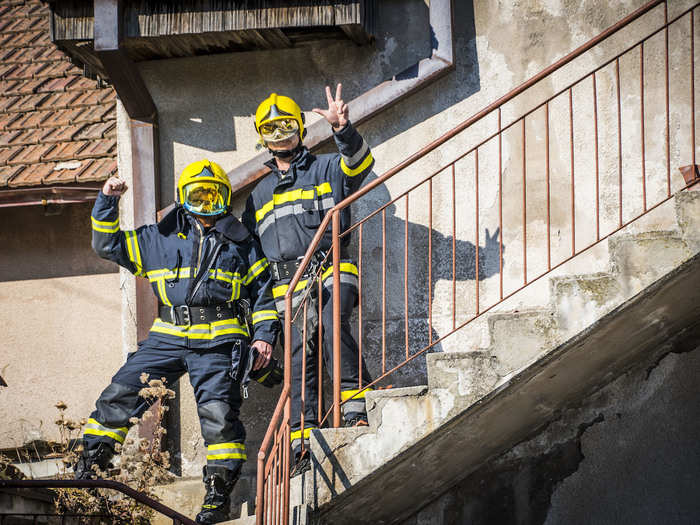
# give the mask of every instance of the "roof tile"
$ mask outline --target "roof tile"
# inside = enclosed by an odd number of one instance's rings
[[[66,142],[72,140],[76,135],[79,132],[83,129],[84,125],[73,125],[69,126],[65,126],[49,129],[42,138],[42,142],[47,143]]]
[[[44,2],[37,0],[0,0],[0,187],[16,187],[73,182],[87,182],[104,180],[117,171],[115,92],[110,88],[100,88],[97,82],[83,77],[81,70],[48,39],[49,12]],[[70,170],[64,161],[80,161],[80,167]]]
[[[77,176],[77,182],[92,182],[105,180],[103,174],[107,174],[107,178],[110,176],[116,175],[117,171],[117,160],[113,158],[105,158],[94,160]]]
[[[10,160],[19,154],[23,149],[22,147],[5,147],[0,149],[0,165],[5,165]]]
[[[20,173],[10,180],[8,185],[11,187],[32,186],[41,185],[44,179],[52,172],[55,163],[48,163],[46,164],[34,164],[30,166],[25,166],[25,169]]]
[[[43,160],[54,161],[62,161],[80,158],[78,154],[90,144],[88,141],[81,141],[79,142],[68,142],[56,144],[56,146],[47,154],[43,158]]]
[[[22,131],[18,130],[13,131],[8,131],[0,133],[0,146],[6,146],[10,144],[15,138],[22,134]]]
[[[43,131],[36,129],[27,130],[21,131],[20,135],[15,138],[11,140],[11,145],[16,146],[24,146],[36,144],[42,142]]]
[[[0,187],[8,186],[9,179],[10,180],[21,172],[24,168],[24,166],[2,166],[0,169]]]
[[[52,150],[55,146],[52,144],[41,144],[25,147],[20,147],[21,152],[7,161],[7,163],[11,165],[20,164],[34,164],[40,162],[46,154]]]

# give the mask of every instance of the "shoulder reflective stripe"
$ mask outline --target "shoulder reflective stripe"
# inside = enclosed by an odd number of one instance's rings
[[[297,430],[290,433],[290,440],[294,440],[303,438],[302,437],[302,432],[301,430]],[[303,433],[303,437],[304,439],[308,439],[310,435],[311,430],[313,430],[317,428],[318,427],[309,427],[304,429]]]
[[[342,170],[347,176],[352,177],[357,175],[367,169],[372,163],[374,159],[370,152],[365,159],[360,165],[355,168],[349,168],[345,163],[344,159],[341,157],[340,165]]]
[[[270,320],[278,320],[278,314],[276,310],[262,310],[257,312],[253,312],[252,317],[253,326],[259,322]]]
[[[280,285],[272,288],[273,297],[275,298],[284,296],[286,294],[289,287],[286,283],[285,285]],[[305,279],[298,282],[294,290],[294,293],[304,289],[306,286],[308,281],[309,280]]]
[[[359,150],[353,155],[349,157],[343,155],[342,158],[346,166],[354,166],[361,162],[369,150],[369,146],[363,138],[362,144]]]
[[[356,276],[360,276],[356,265],[352,263],[344,263],[340,262],[340,273],[347,273],[352,274]],[[332,266],[323,272],[322,276],[322,280],[324,280],[333,274],[333,268]]]
[[[316,186],[315,186],[313,190],[305,190],[301,188],[294,189],[280,194],[274,194],[272,199],[263,205],[260,209],[256,210],[256,222],[258,222],[277,205],[278,205],[306,198],[312,198],[316,196],[321,196],[332,192],[332,188],[329,182],[325,182]]]
[[[91,216],[92,225],[92,229],[95,231],[105,233],[115,233],[120,231],[119,218],[114,221],[99,221],[92,217]]]
[[[137,237],[134,231],[126,231],[125,234],[126,236],[127,248],[130,261],[134,264],[136,270],[135,275],[144,275],[142,265],[140,252],[138,244]]]
[[[351,398],[357,400],[364,399],[367,392],[371,392],[372,390],[371,388],[367,388],[361,392],[359,389],[341,391],[341,403]]]
[[[243,279],[243,284],[247,285],[265,269],[268,265],[267,259],[263,257],[263,258],[255,262],[250,268],[247,274]]]

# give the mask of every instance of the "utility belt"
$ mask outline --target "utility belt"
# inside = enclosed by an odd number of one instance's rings
[[[273,281],[278,281],[291,280],[301,265],[303,257],[292,260],[273,262],[269,261],[269,270],[272,277]],[[310,264],[307,267],[303,277],[313,276],[321,267],[325,269],[329,263],[326,257],[326,252],[319,250],[313,254]]]
[[[159,305],[159,316],[161,320],[179,326],[189,326],[193,324],[208,324],[217,321],[239,318],[241,317],[236,304],[228,303],[212,306],[189,306],[185,305],[171,306]]]

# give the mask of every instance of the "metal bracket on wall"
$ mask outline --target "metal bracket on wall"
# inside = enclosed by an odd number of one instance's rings
[[[453,0],[430,0],[429,15],[430,27],[435,37],[431,39],[434,46],[430,56],[423,59],[392,78],[372,88],[348,103],[351,109],[354,123],[359,124],[426,86],[454,69],[453,16]],[[254,157],[228,173],[234,192],[250,187],[267,174],[270,170],[262,164],[271,158],[269,154],[265,152]],[[332,138],[332,130],[325,121],[318,121],[307,128],[307,135],[303,143],[310,149],[320,146]]]

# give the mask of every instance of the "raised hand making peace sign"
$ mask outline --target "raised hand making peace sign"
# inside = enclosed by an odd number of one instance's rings
[[[348,106],[342,99],[342,83],[337,84],[335,99],[332,96],[330,87],[326,85],[326,93],[328,104],[328,110],[323,110],[319,108],[313,108],[312,111],[323,116],[331,125],[336,130],[342,129],[349,122],[349,113]]]

